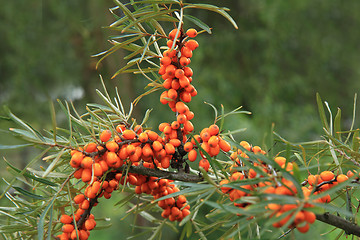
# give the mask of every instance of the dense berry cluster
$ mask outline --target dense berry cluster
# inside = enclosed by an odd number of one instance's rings
[[[268,165],[259,160],[256,162],[251,162],[250,166],[243,163],[249,158],[245,152],[239,149],[231,153],[230,158],[234,161],[231,167],[231,175],[229,179],[222,180],[220,183],[221,191],[228,195],[229,199],[234,202],[234,205],[241,208],[245,208],[251,204],[242,198],[246,196],[250,196],[256,192],[268,194],[295,196],[299,194],[297,189],[293,182],[285,178],[281,175],[276,167]],[[337,184],[348,180],[353,175],[353,171],[348,173],[349,177],[342,174],[335,176],[333,172],[329,171],[324,171],[317,175],[309,175],[307,179],[303,183],[301,190],[304,197],[304,202],[299,202],[296,204],[288,204],[282,205],[274,203],[269,203],[266,208],[271,211],[270,218],[274,217],[278,220],[272,225],[275,227],[281,227],[287,224],[289,228],[294,228],[303,233],[308,231],[311,224],[315,221],[316,217],[314,213],[310,210],[313,206],[314,202],[328,203],[332,200],[329,194],[323,194],[318,198],[313,198],[313,202],[309,201],[309,195],[315,196],[326,191]],[[293,164],[287,161],[286,158],[278,156],[274,160],[278,166],[293,175]],[[241,190],[229,187],[229,184],[251,179],[256,178],[266,178],[267,180],[261,181],[256,184],[240,184]],[[243,141],[239,144],[248,151],[257,154],[266,154],[259,146],[252,146],[248,143]],[[291,223],[288,222],[292,219]]]
[[[98,199],[102,197],[109,199],[113,191],[119,188],[119,184],[129,184],[135,186],[135,192],[139,194],[143,193],[152,195],[155,200],[162,198],[158,202],[158,206],[163,209],[161,216],[172,221],[180,221],[190,213],[190,206],[187,202],[186,197],[182,195],[175,197],[163,198],[167,195],[180,190],[169,180],[132,173],[125,174],[120,168],[124,165],[137,166],[141,165],[146,168],[166,170],[170,167],[179,170],[189,171],[187,160],[192,162],[196,160],[199,152],[202,158],[198,164],[207,171],[210,165],[204,154],[205,151],[211,156],[216,156],[222,150],[226,152],[230,150],[230,145],[220,137],[218,126],[214,124],[207,128],[202,130],[200,134],[190,139],[189,134],[195,130],[191,121],[195,115],[186,105],[197,92],[192,83],[192,70],[188,66],[193,51],[199,46],[195,40],[188,40],[189,37],[194,37],[198,34],[195,29],[190,29],[185,33],[174,28],[169,34],[168,49],[164,51],[163,56],[160,61],[160,68],[159,73],[164,80],[163,86],[166,90],[161,95],[160,101],[168,105],[176,114],[176,119],[171,123],[164,122],[159,125],[160,135],[154,131],[148,130],[143,130],[141,126],[137,125],[133,127],[126,123],[116,126],[115,131],[103,130],[99,135],[98,141],[89,143],[83,147],[71,151],[70,165],[76,169],[74,177],[87,184],[84,193],[75,196],[73,200],[78,207],[74,215],[63,214],[59,222],[63,223],[62,232],[58,237],[63,240],[70,239],[88,239],[90,232],[96,225],[94,217],[90,212],[92,208],[98,204]]]

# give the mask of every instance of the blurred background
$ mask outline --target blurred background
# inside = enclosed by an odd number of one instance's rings
[[[360,93],[360,14],[360,0],[341,1],[329,0],[297,0],[259,1],[232,0],[206,2],[231,8],[230,14],[239,26],[238,31],[221,16],[215,13],[199,10],[189,12],[213,28],[213,35],[201,34],[196,39],[201,46],[195,51],[190,67],[194,70],[194,84],[199,93],[189,105],[195,113],[194,126],[198,131],[214,122],[214,110],[203,101],[211,103],[218,108],[223,104],[226,112],[243,105],[243,110],[251,111],[253,115],[237,115],[226,118],[225,127],[230,130],[246,128],[244,132],[235,135],[237,140],[246,140],[255,145],[263,146],[269,136],[272,123],[276,124],[275,131],[291,142],[319,139],[323,131],[317,112],[315,93],[319,92],[323,100],[328,102],[334,114],[341,107],[345,129],[350,126],[352,118],[354,93]],[[57,111],[57,121],[60,126],[67,126],[65,117],[56,103],[57,99],[73,101],[79,113],[84,112],[86,102],[100,102],[94,89],[101,89],[100,73],[111,93],[117,85],[125,107],[143,91],[147,81],[137,76],[123,74],[110,81],[113,73],[123,65],[124,52],[118,52],[101,63],[99,70],[94,69],[98,59],[91,56],[109,48],[108,38],[115,33],[103,28],[114,21],[108,9],[115,4],[111,1],[84,0],[72,1],[37,0],[33,1],[14,0],[3,3],[0,9],[0,115],[5,116],[4,106],[9,107],[13,113],[37,129],[50,129],[51,125],[49,102],[53,101]],[[167,108],[159,103],[160,91],[143,98],[135,108],[134,117],[140,120],[147,108],[153,108],[149,125],[154,126],[170,116],[163,116]],[[132,234],[116,214],[122,215],[121,210],[113,212],[110,201],[105,205],[99,204],[98,213],[120,221],[113,221],[112,231],[94,231],[101,239]],[[19,167],[23,167],[39,152],[25,148],[5,151],[0,149],[0,155]],[[0,144],[14,144],[19,142],[0,130]],[[0,119],[0,129],[6,129],[12,126],[6,121]],[[5,164],[0,160],[0,175],[6,178]],[[0,189],[6,185],[1,180]],[[321,232],[322,228],[313,230]],[[119,234],[119,228],[124,230]]]

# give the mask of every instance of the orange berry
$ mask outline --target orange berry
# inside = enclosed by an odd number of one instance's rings
[[[71,233],[74,229],[74,225],[70,224],[64,224],[62,228],[62,232],[67,233]]]
[[[300,227],[296,226],[298,227],[296,227],[299,232],[304,233],[305,233],[309,230],[310,226],[307,222],[304,226]]]
[[[192,55],[192,50],[189,48],[185,46],[181,48],[181,54],[182,56],[187,58],[191,58],[193,54]],[[186,46],[186,43],[185,44]]]
[[[179,83],[182,88],[185,88],[189,86],[190,84],[190,83],[189,79],[185,76],[184,75],[179,78]]]
[[[191,149],[193,150],[190,150],[188,154],[188,158],[190,162],[194,162],[196,160],[197,156],[197,151],[195,149]]]
[[[209,170],[210,164],[208,160],[203,158],[204,159],[201,159],[199,163],[199,167],[201,167],[207,172]]]
[[[187,36],[193,38],[197,36],[197,31],[195,29],[191,28],[187,30],[186,33]]]
[[[231,145],[226,141],[221,138],[219,140],[219,145],[222,151],[223,150],[225,152],[227,152],[231,150]]]
[[[178,38],[181,34],[181,31],[178,31],[178,29],[173,29],[169,34],[169,38],[172,40],[174,40],[176,36],[176,34]]]
[[[92,174],[92,173],[91,169],[87,168],[84,168],[86,169],[83,169],[81,176],[81,178],[83,182],[87,182],[91,180]]]
[[[132,130],[127,129],[123,131],[122,137],[127,140],[130,140],[134,139],[136,135],[134,131]]]
[[[189,142],[186,142],[184,145],[184,149],[186,152],[190,152],[193,148],[193,143]]]
[[[82,161],[84,157],[83,153],[79,152],[75,152],[77,153],[74,153],[74,156],[73,154],[70,161],[70,165],[74,168],[80,167]]]
[[[194,126],[193,125],[190,121],[186,121],[184,124],[184,130],[188,132],[192,132],[194,130]]]
[[[347,173],[347,177],[350,178],[354,176],[354,174],[355,176],[354,171],[349,170]],[[356,172],[356,171],[355,170],[355,172]]]
[[[180,69],[177,69],[175,72],[175,77],[179,79],[185,75],[185,74],[184,70]]]
[[[177,112],[181,114],[183,114],[189,110],[188,106],[182,102],[177,102],[175,106]]]
[[[89,153],[91,153],[97,151],[97,144],[93,142],[92,143],[88,143],[84,148],[85,151]]]
[[[276,157],[274,160],[280,167],[284,165],[286,162],[286,158],[282,157]]]
[[[147,133],[143,132],[139,134],[139,141],[142,143],[144,143],[148,141],[148,137]]]
[[[333,179],[334,177],[334,173],[330,171],[324,171],[320,173],[320,176],[323,181],[329,181]]]
[[[187,120],[187,118],[185,114],[178,114],[177,118],[177,122],[181,123],[179,124],[184,124]]]
[[[188,40],[185,44],[186,47],[193,51],[194,50],[199,46],[198,42],[196,40],[190,39],[192,40]]]
[[[102,142],[106,142],[109,141],[112,135],[111,131],[109,130],[104,130],[100,135],[100,139]]]
[[[85,195],[83,194],[79,194],[74,197],[74,201],[77,205],[78,204],[82,203],[85,199]]]
[[[170,166],[170,158],[166,157],[165,157],[161,159],[161,167],[165,169],[169,168]]]
[[[153,141],[157,140],[159,136],[156,132],[152,131],[148,131],[147,134],[148,132],[148,136],[151,141]]]
[[[315,213],[314,213],[310,211],[305,211],[307,210],[303,211],[305,219],[305,221],[306,221],[311,224],[315,222],[316,218],[316,217]]]
[[[348,177],[346,175],[342,174],[341,174],[336,177],[336,181],[339,183],[341,183],[348,180]]]
[[[111,152],[117,152],[119,148],[119,145],[114,141],[108,141],[106,144],[106,148]]]
[[[185,66],[189,65],[191,61],[190,60],[189,58],[185,57],[181,57],[179,61],[181,65],[181,66]]]
[[[169,57],[165,57],[167,56],[163,57],[160,59],[160,64],[164,66],[167,66],[171,64],[171,58]]]
[[[177,91],[176,90],[171,88],[171,89],[168,90],[168,98],[173,99],[171,100],[176,100],[176,99],[178,95]]]
[[[218,134],[219,132],[219,128],[216,124],[212,124],[214,125],[211,125],[208,129],[210,135],[213,136]]]
[[[93,159],[90,157],[84,157],[82,161],[81,162],[81,167],[84,168],[91,168],[93,163]]]
[[[103,172],[103,170],[100,164],[101,163],[94,163],[93,168],[94,172],[94,176],[98,176],[96,177],[102,176]]]
[[[168,92],[166,91],[164,91],[160,96],[160,101],[162,104],[166,104],[170,101],[167,100],[168,96]]]
[[[216,148],[214,147],[218,146],[219,142],[219,140],[218,136],[211,136],[208,141],[208,143],[211,148]]]
[[[68,215],[65,215],[65,214],[61,216],[60,221],[61,223],[65,224],[69,224],[73,222],[73,218]]]
[[[153,150],[156,152],[158,152],[162,150],[163,149],[163,145],[158,141],[154,141],[152,145]]]
[[[79,169],[76,171],[75,170],[74,177],[74,178],[79,179],[83,176],[82,175],[83,169],[81,168]]]
[[[171,143],[167,143],[166,145],[165,143],[165,150],[168,155],[171,155],[175,153],[175,148]]]

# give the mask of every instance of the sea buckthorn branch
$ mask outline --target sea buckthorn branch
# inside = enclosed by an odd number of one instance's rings
[[[147,168],[142,165],[138,165],[140,166],[132,166],[131,165],[127,172],[134,173],[146,176],[150,176],[171,180],[185,182],[200,182],[204,181],[204,178],[200,175],[196,175],[184,172],[185,171],[172,172],[156,169]],[[117,170],[121,172],[127,170],[127,166],[123,166],[117,169]]]
[[[322,214],[314,214],[316,215],[316,219],[323,222],[331,225],[344,230],[346,234],[350,235],[351,234],[360,237],[360,226],[354,223],[344,219],[338,216],[329,213],[326,213]]]

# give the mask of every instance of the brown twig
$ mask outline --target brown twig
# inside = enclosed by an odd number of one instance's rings
[[[336,227],[344,230],[346,234],[352,234],[360,237],[360,226],[353,223],[340,217],[333,215],[329,213],[326,213],[322,214],[316,214],[316,219],[323,222]]]
[[[158,169],[153,169],[147,168],[141,165],[137,166],[130,166],[128,172],[133,173],[142,174],[140,175],[150,176],[167,179],[171,180],[175,180],[185,182],[200,182],[204,180],[202,176],[200,176],[188,173],[182,172],[171,172]],[[116,170],[122,172],[128,166],[124,165]]]

